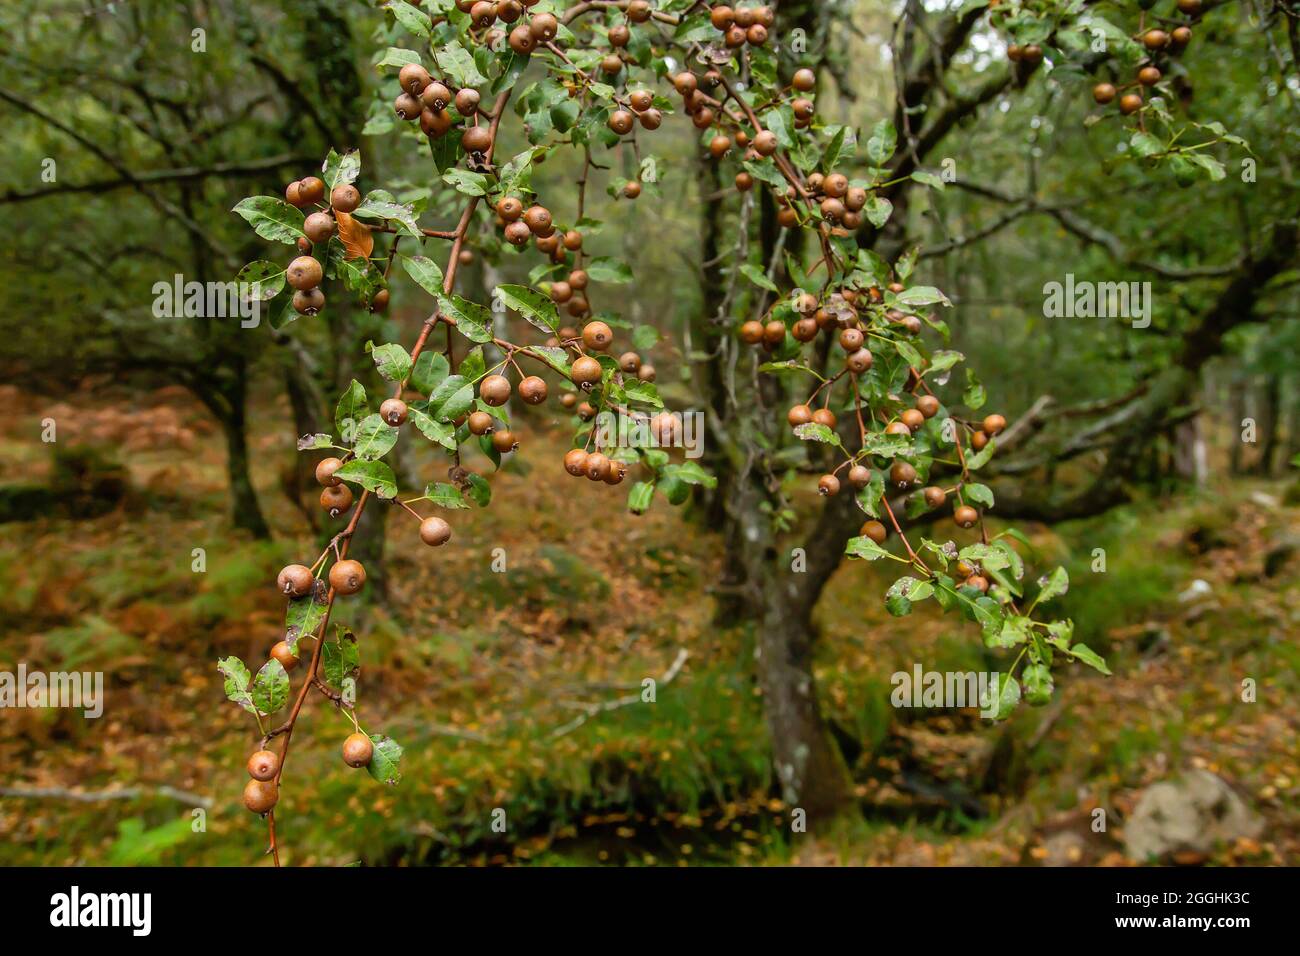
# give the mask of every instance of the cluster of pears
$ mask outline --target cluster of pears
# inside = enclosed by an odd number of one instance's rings
[[[295,290],[292,299],[293,308],[301,315],[317,315],[325,305],[325,297],[319,287],[324,277],[322,265],[312,254],[313,246],[328,242],[337,230],[336,213],[351,214],[363,201],[356,187],[349,183],[339,184],[332,190],[326,205],[326,183],[317,176],[310,176],[289,183],[285,190],[285,200],[298,209],[313,209],[305,218],[303,228],[304,235],[297,240],[298,257],[289,262],[285,274],[286,282]],[[387,303],[387,290],[380,290],[371,306],[380,311]]]
[[[858,230],[864,221],[862,211],[868,203],[870,195],[866,189],[859,186],[853,186],[844,174],[837,172],[810,174],[805,183],[806,195],[804,199],[816,207],[822,219],[849,232]],[[787,187],[785,193],[777,197],[777,221],[783,228],[794,228],[800,225],[801,220],[796,203],[801,198],[799,191],[792,185]]]
[[[710,11],[710,19],[713,27],[722,32],[722,40],[727,48],[737,49],[746,45],[764,46],[769,38],[769,32],[775,22],[775,12],[771,6],[745,7],[733,7],[723,4],[713,5]]]
[[[278,801],[278,778],[281,763],[280,756],[272,750],[260,749],[249,757],[245,766],[250,778],[243,791],[243,801],[246,808],[256,814],[265,814],[274,808]],[[372,762],[374,750],[373,743],[366,734],[359,731],[347,736],[342,747],[342,756],[345,763],[351,768],[364,768]]]
[[[837,338],[846,355],[846,366],[856,374],[863,374],[872,367],[872,355],[865,347],[865,330],[861,323],[859,308],[869,303],[878,303],[883,299],[879,289],[872,287],[866,290],[846,287],[828,292],[821,298],[811,293],[796,290],[792,303],[794,310],[799,316],[788,329],[783,321],[769,316],[766,322],[749,320],[740,325],[739,336],[745,344],[760,346],[768,351],[774,351],[784,343],[787,333],[800,343],[812,342],[821,333]],[[885,315],[895,330],[909,336],[919,334],[922,326],[919,318],[891,308]],[[900,293],[904,287],[893,282],[890,289]]]
[[[631,132],[637,123],[647,130],[653,131],[659,128],[663,120],[663,113],[653,105],[654,99],[653,93],[647,90],[641,89],[628,94],[626,107],[622,106],[611,112],[607,120],[608,128],[621,137]]]
[[[603,57],[600,64],[602,72],[609,77],[613,77],[620,73],[624,66],[622,51],[628,47],[632,37],[630,24],[643,23],[649,20],[652,11],[647,4],[639,4],[634,11],[630,5],[626,15],[627,22],[615,24],[607,30],[606,35],[611,50]],[[654,125],[646,124],[646,129],[655,129],[659,124],[652,119]]]
[[[941,410],[940,401],[932,395],[926,394],[916,397],[913,407],[903,409],[885,426],[885,434],[910,437]],[[814,411],[808,404],[798,404],[789,409],[787,420],[792,428],[812,422],[834,429],[838,418],[827,406]],[[908,462],[900,460],[894,462],[883,476],[886,489],[907,493],[916,486],[918,475],[915,467]],[[1008,421],[1001,414],[990,414],[983,419],[979,428],[972,428],[969,442],[970,448],[977,451],[985,446],[991,437],[1005,430]],[[873,476],[871,470],[855,460],[849,465],[845,480],[856,491],[869,485]],[[958,502],[953,511],[953,520],[960,528],[967,529],[977,525],[980,515],[974,507]],[[941,509],[946,503],[950,490],[931,484],[920,491],[929,510]],[[836,472],[824,474],[818,479],[818,493],[827,498],[840,494],[843,484]],[[887,539],[887,529],[880,521],[867,521],[859,533],[881,545]]]
[[[1162,80],[1163,74],[1157,61],[1160,56],[1180,54],[1191,43],[1192,33],[1190,26],[1185,23],[1168,30],[1156,28],[1146,30],[1136,38],[1147,51],[1148,57],[1139,67],[1133,81],[1123,87],[1104,81],[1093,86],[1092,95],[1097,104],[1106,105],[1117,101],[1120,112],[1126,116],[1139,112],[1144,105],[1143,89],[1150,89]],[[1198,17],[1202,8],[1202,0],[1177,0],[1177,10],[1188,17]],[[1125,88],[1132,91],[1120,93]]]
[[[427,69],[418,63],[407,63],[400,70],[398,76],[401,91],[394,101],[394,111],[400,119],[411,122],[418,121],[421,131],[431,139],[445,136],[458,121],[452,110],[467,121],[473,119],[472,126],[467,122],[461,134],[461,143],[466,152],[482,156],[490,150],[492,143],[490,122],[479,124],[481,94],[473,87],[463,87],[453,92],[445,81],[432,78]]]
[[[562,231],[556,227],[550,210],[543,205],[535,203],[526,207],[521,199],[515,196],[503,195],[495,203],[496,221],[507,242],[516,246],[524,246],[531,240],[535,242],[538,251],[548,256],[555,263],[566,262],[568,253],[582,250],[583,236],[576,228]],[[568,299],[570,314],[579,317],[586,313],[585,299],[579,294]],[[576,285],[572,274],[569,279],[569,290],[580,293],[588,287],[586,272],[579,272]],[[571,300],[575,298],[585,306],[578,310]]]

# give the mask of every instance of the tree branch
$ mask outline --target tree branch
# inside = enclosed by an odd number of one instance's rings
[[[53,195],[75,193],[99,193],[126,187],[134,188],[146,184],[197,180],[217,177],[251,175],[292,165],[301,165],[316,162],[312,157],[287,154],[258,159],[214,164],[206,167],[193,166],[174,169],[147,170],[83,183],[57,184],[26,191],[10,190],[0,195],[0,204],[18,203],[45,198]]]

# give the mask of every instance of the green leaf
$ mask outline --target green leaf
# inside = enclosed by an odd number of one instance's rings
[[[894,208],[891,201],[873,193],[868,196],[867,204],[863,210],[869,222],[877,228],[882,228],[888,221]]]
[[[481,475],[471,472],[468,476],[470,497],[481,507],[487,507],[491,499],[491,487],[488,481]]]
[[[823,152],[820,165],[823,172],[828,174],[834,171],[845,148],[846,140],[850,132],[848,127],[841,125],[836,125],[827,129],[831,132],[831,139]]]
[[[776,284],[767,276],[765,272],[754,265],[748,263],[741,266],[739,271],[752,283],[773,293],[779,295],[780,291]]]
[[[969,502],[987,508],[992,508],[994,504],[994,497],[992,491],[985,485],[978,483],[967,483],[962,486],[962,494]]]
[[[338,185],[354,183],[360,172],[361,161],[360,152],[354,149],[347,151],[341,155],[331,148],[323,165],[322,177],[326,184],[326,190],[327,196]]]
[[[453,40],[438,48],[435,53],[435,60],[442,71],[452,78],[456,87],[461,88],[485,84],[489,80],[478,70],[472,55],[457,41]]]
[[[420,55],[415,51],[394,47],[388,47],[384,56],[376,65],[377,68],[390,67],[401,67],[410,64],[417,64],[421,63]]]
[[[1003,621],[1001,629],[995,634],[985,635],[985,646],[992,648],[1009,648],[1018,646],[1027,642],[1030,635],[1029,622],[1027,618],[1015,615],[1006,617]]]
[[[440,307],[444,314],[453,319],[459,332],[469,340],[476,343],[487,343],[493,341],[492,326],[492,317],[490,311],[482,305],[470,301],[458,295],[439,296]]]
[[[341,398],[336,408],[335,419],[336,426],[346,442],[351,443],[351,437],[357,425],[369,412],[365,390],[363,386],[354,379]]]
[[[335,476],[341,480],[354,483],[382,499],[393,499],[397,493],[396,479],[392,470],[385,462],[377,461],[352,460],[336,471]]]
[[[897,617],[906,616],[911,610],[914,602],[930,597],[934,592],[934,586],[929,582],[919,580],[911,576],[904,576],[893,583],[886,593],[886,607],[890,614]]]
[[[794,133],[794,117],[793,110],[788,106],[783,106],[769,112],[764,119],[765,127],[774,134],[779,145],[784,149],[793,149],[796,144]]]
[[[848,556],[862,558],[873,561],[885,557],[890,557],[890,553],[867,536],[851,538],[847,543],[845,552]]]
[[[625,395],[629,400],[657,408],[663,408],[664,404],[659,394],[656,386],[652,383],[633,379],[626,382],[623,387]]]
[[[1006,540],[995,540],[992,546],[1001,552],[1006,563],[1004,567],[1009,569],[1014,580],[1018,581],[1024,578],[1024,561]]]
[[[271,658],[261,668],[253,681],[252,698],[259,711],[265,716],[278,712],[287,703],[290,687],[288,675],[278,659]]]
[[[863,450],[873,455],[885,457],[897,457],[901,455],[909,455],[912,451],[912,439],[902,435],[887,435],[882,431],[877,432],[868,432],[863,443]]]
[[[630,267],[625,263],[610,257],[597,257],[592,259],[586,268],[590,279],[598,282],[611,283],[627,283],[632,281],[633,277]]]
[[[496,295],[507,308],[517,312],[536,328],[550,334],[557,334],[559,327],[559,319],[556,305],[550,298],[537,291],[521,285],[505,284],[496,288]]]
[[[486,364],[482,346],[479,345],[470,350],[460,363],[458,374],[462,375],[467,381],[474,382],[481,378],[486,373]]]
[[[1222,163],[1214,157],[1206,153],[1200,152],[1193,152],[1185,155],[1188,160],[1206,171],[1211,181],[1219,181],[1225,178],[1226,172]]]
[[[336,625],[336,640],[326,642],[322,647],[322,666],[326,683],[336,688],[342,688],[345,680],[355,675],[359,667],[359,646],[355,636],[350,629],[342,625]]]
[[[873,128],[866,147],[868,157],[874,166],[883,166],[896,150],[897,136],[893,123],[888,119],[881,119]]]
[[[243,286],[249,287],[249,294],[245,295],[241,292],[241,297],[246,301],[268,301],[280,293],[285,285],[285,267],[266,260],[259,260],[246,264],[236,276],[236,282]]]
[[[824,380],[822,376],[813,369],[795,360],[763,363],[758,370],[765,373],[780,374],[785,374],[797,372],[811,374],[820,380]]]
[[[813,440],[826,443],[842,448],[842,441],[837,433],[828,427],[821,424],[811,422],[794,428],[794,435],[802,440]]]
[[[333,436],[327,433],[315,433],[300,437],[297,442],[297,451],[306,451],[326,449],[333,447]]]
[[[937,288],[930,286],[913,286],[896,295],[895,300],[900,304],[907,306],[923,306],[937,303],[941,303],[947,306],[951,306],[950,300]]]
[[[933,353],[930,358],[929,369],[932,373],[943,372],[953,367],[958,363],[964,360],[965,356],[959,352],[951,350],[940,350]]]
[[[440,267],[432,260],[422,255],[416,256],[401,256],[402,265],[407,274],[429,294],[439,298],[443,295],[444,276]]]
[[[946,185],[940,177],[932,173],[918,170],[911,174],[912,180],[935,189],[943,190]]]
[[[635,328],[632,335],[633,347],[640,351],[646,351],[654,347],[660,340],[659,332],[654,326],[642,325]]]
[[[857,493],[855,501],[860,509],[869,516],[877,519],[881,517],[880,502],[884,494],[884,477],[880,471],[873,470],[867,485]]]
[[[767,184],[782,191],[787,187],[787,183],[773,161],[769,159],[764,161],[748,160],[743,161],[742,166],[756,180]]]
[[[457,487],[448,483],[432,483],[425,488],[424,496],[435,506],[450,509],[466,509],[470,507]]]
[[[412,361],[409,354],[401,344],[391,343],[375,346],[371,343],[367,343],[367,349],[371,354],[379,373],[384,379],[394,382],[404,382],[410,374],[412,367]]]
[[[296,654],[298,641],[303,637],[315,634],[325,616],[328,606],[326,602],[314,593],[304,597],[290,600],[286,609],[285,628],[285,640]]]
[[[460,375],[451,375],[444,379],[437,387],[428,400],[427,413],[437,421],[453,421],[466,413],[474,402],[474,387]]]
[[[391,450],[397,442],[398,430],[389,425],[377,414],[371,414],[362,420],[357,427],[354,451],[358,459],[365,461],[375,461],[381,458]]]
[[[1050,702],[1054,688],[1054,684],[1049,667],[1043,664],[1030,664],[1025,667],[1022,673],[1023,690],[1026,702],[1033,706],[1042,706]]]
[[[411,406],[408,410],[409,420],[425,437],[451,451],[456,451],[457,443],[455,439],[455,427],[452,423],[436,421],[424,412]]]
[[[411,374],[410,384],[413,389],[422,394],[429,395],[449,375],[449,365],[446,356],[441,352],[425,349],[420,355],[416,361]]]
[[[655,488],[655,483],[641,481],[635,483],[630,490],[628,500],[628,510],[632,513],[638,515],[644,514],[649,509]]]
[[[381,783],[395,785],[401,781],[400,761],[403,755],[403,749],[397,742],[386,736],[377,734],[368,734],[374,747],[372,759],[367,769],[371,777]]]
[[[1103,674],[1108,675],[1112,673],[1101,656],[1082,643],[1076,643],[1067,651],[1071,656]]]
[[[303,229],[305,218],[303,212],[280,198],[265,196],[254,196],[241,201],[232,209],[252,226],[258,236],[269,241],[276,241],[292,245],[305,236]]]
[[[418,225],[414,208],[411,203],[403,204],[399,203],[385,190],[372,190],[352,214],[358,218],[365,219],[377,219],[399,223],[400,227],[399,233],[418,239],[424,238]]]
[[[442,178],[444,182],[450,185],[463,194],[471,196],[483,196],[487,195],[488,181],[486,175],[459,168],[453,168],[445,172]]]
[[[1047,643],[1068,653],[1070,648],[1074,630],[1074,626],[1071,620],[1050,622],[1047,626],[1048,635],[1046,639]]]
[[[431,37],[431,22],[429,16],[403,0],[389,0],[384,6],[393,13],[397,22],[408,32],[426,39]]]
[[[1134,133],[1130,140],[1130,148],[1137,157],[1149,157],[1163,152],[1165,147],[1161,141],[1149,132],[1140,131]]]
[[[690,484],[702,486],[708,489],[713,489],[717,487],[717,479],[698,464],[691,461],[687,461],[680,464],[669,465],[663,468],[663,476]]]
[[[225,676],[224,691],[228,699],[242,707],[250,713],[256,713],[256,708],[248,688],[252,675],[240,659],[232,656],[218,661],[218,671]]]
[[[1064,594],[1068,591],[1069,585],[1068,573],[1064,567],[1058,567],[1049,577],[1039,581],[1041,590],[1034,604],[1044,603]]]
[[[712,25],[706,12],[683,18],[676,28],[674,35],[675,42],[684,45],[688,45],[693,42],[702,42],[718,40],[718,33]]]
[[[565,349],[559,347],[537,346],[529,346],[528,351],[543,358],[550,367],[568,377],[570,365],[568,358],[568,354]]]
[[[1020,684],[1012,676],[997,674],[991,682],[980,702],[980,710],[985,711],[992,711],[994,720],[1003,720],[1014,711],[1021,698]]]

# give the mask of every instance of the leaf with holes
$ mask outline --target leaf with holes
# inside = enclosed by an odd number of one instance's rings
[[[275,713],[284,707],[288,699],[290,687],[288,675],[279,660],[271,658],[259,671],[253,681],[252,698],[259,711],[265,716]]]
[[[357,427],[356,437],[353,447],[356,457],[364,461],[374,461],[380,459],[392,449],[397,442],[398,430],[389,425],[377,414],[371,414],[362,420]]]
[[[453,294],[449,296],[439,296],[440,306],[444,314],[454,321],[459,332],[472,342],[479,343],[487,343],[493,341],[492,326],[492,316],[488,309],[481,305],[470,301],[458,295]]]
[[[249,684],[252,678],[248,669],[239,658],[231,656],[218,661],[218,670],[224,677],[224,691],[228,699],[240,706],[250,713],[257,713],[249,688]]]
[[[366,347],[375,363],[378,372],[386,380],[396,382],[404,381],[410,374],[412,366],[412,362],[409,354],[404,347],[399,344],[391,343],[375,346],[372,342],[368,342]]]
[[[559,328],[558,312],[555,304],[548,296],[522,285],[505,284],[497,287],[496,295],[506,307],[518,313],[533,326],[546,333],[556,334]]]
[[[403,748],[390,738],[379,734],[368,735],[373,745],[373,756],[367,768],[369,775],[380,783],[395,785],[401,781],[400,761],[403,755]]]
[[[827,426],[817,423],[808,423],[795,427],[794,435],[802,440],[812,440],[827,443],[837,447],[843,447],[842,442],[838,434]]]
[[[465,501],[461,492],[456,486],[446,483],[433,483],[425,488],[424,495],[434,506],[451,509],[469,509],[469,504]]]
[[[396,478],[391,468],[383,461],[373,461],[355,460],[347,463],[334,474],[341,480],[356,484],[382,499],[391,499],[397,495]]]

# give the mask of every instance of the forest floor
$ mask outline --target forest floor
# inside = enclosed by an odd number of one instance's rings
[[[890,674],[900,670],[997,670],[998,663],[967,625],[926,610],[896,621],[883,610],[884,570],[858,561],[839,570],[820,606],[819,692],[851,757],[863,810],[860,823],[796,834],[772,783],[749,632],[714,625],[710,589],[728,556],[691,514],[658,503],[644,518],[625,515],[626,488],[594,487],[561,474],[561,434],[539,416],[518,459],[493,479],[493,507],[453,513],[454,541],[434,552],[419,543],[413,522],[394,512],[387,530],[390,599],[383,608],[342,602],[339,616],[361,639],[358,712],[366,729],[390,734],[405,746],[402,785],[390,789],[343,765],[337,751],[350,724],[315,696],[299,724],[276,818],[286,863],[802,864],[1123,864],[1123,824],[1143,787],[1190,767],[1205,767],[1230,781],[1267,823],[1262,837],[1220,848],[1213,864],[1300,861],[1300,587],[1289,551],[1300,533],[1300,509],[1283,504],[1284,485],[1245,481],[1119,509],[1097,520],[1028,531],[1043,561],[1066,563],[1074,583],[1064,602],[1082,640],[1107,655],[1114,677],[1066,666],[1054,702],[995,725],[968,711],[900,711],[889,706]],[[280,414],[268,404],[253,410],[255,479],[276,538],[263,544],[229,533],[221,436],[181,393],[136,397],[75,393],[55,408],[10,393],[0,443],[10,478],[37,487],[51,475],[51,446],[40,442],[40,420],[56,420],[59,448],[92,441],[128,463],[129,493],[98,518],[41,517],[0,526],[0,668],[104,671],[108,698],[100,720],[61,710],[0,710],[0,864],[265,864],[265,827],[238,803],[256,733],[247,715],[224,699],[215,660],[233,653],[255,669],[280,633],[284,605],[270,583],[281,564],[319,553],[319,541],[281,489],[280,469],[294,454]],[[645,677],[657,679],[653,706],[639,701]],[[1095,807],[1108,811],[1106,832],[1091,830]],[[1244,679],[1255,681],[1256,703],[1242,702]],[[423,480],[434,478],[432,462],[413,462]]]

